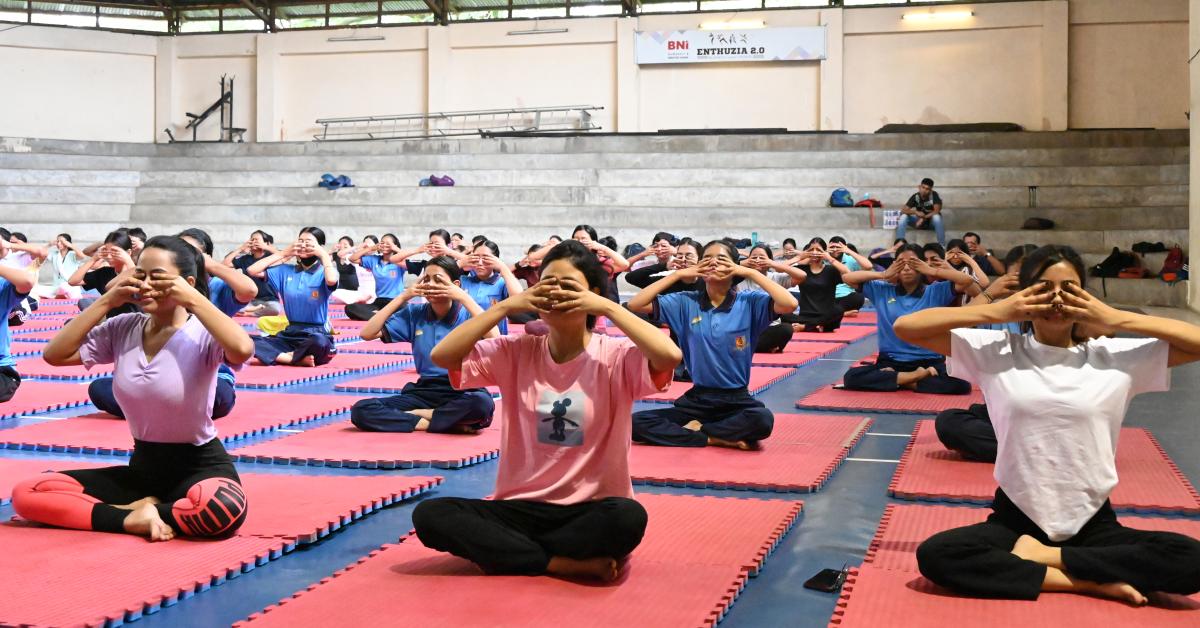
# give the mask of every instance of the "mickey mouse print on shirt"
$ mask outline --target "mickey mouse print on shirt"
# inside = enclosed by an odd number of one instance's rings
[[[541,392],[537,406],[538,425],[537,430],[539,443],[567,447],[577,447],[583,445],[586,425],[587,397],[580,389],[572,389],[562,393],[551,389],[546,389]]]

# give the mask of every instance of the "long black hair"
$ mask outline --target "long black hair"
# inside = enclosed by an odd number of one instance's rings
[[[574,240],[565,240],[554,246],[543,259],[541,269],[542,274],[554,261],[565,260],[582,273],[587,283],[586,289],[596,292],[602,296],[607,294],[608,288],[609,276],[595,254],[584,245]],[[587,318],[587,329],[593,329],[597,316],[589,314]]]
[[[309,226],[301,229],[298,235],[310,234],[315,238],[319,245],[323,246],[326,241],[326,237],[324,231],[318,227],[314,226]]]
[[[118,229],[109,233],[104,239],[103,244],[110,244],[128,251],[132,250],[132,241],[127,230],[122,229]]]
[[[1076,251],[1071,247],[1063,245],[1045,245],[1026,255],[1022,263],[1019,275],[1020,288],[1025,289],[1037,282],[1048,268],[1059,263],[1066,263],[1073,267],[1080,279],[1079,284],[1080,288],[1086,288],[1086,281],[1087,275],[1084,263]]]
[[[740,257],[736,247],[728,238],[708,241],[698,252],[700,258],[703,258],[705,250],[715,245],[723,247],[731,259],[735,264],[740,262]]]
[[[426,264],[425,268],[426,270],[431,266],[435,266],[440,268],[446,272],[450,277],[452,281],[459,280],[463,271],[454,258],[447,255],[432,257]]]
[[[188,228],[176,235],[180,238],[189,237],[198,242],[205,253],[212,256],[214,248],[212,240],[208,233],[201,229],[197,228]]]
[[[179,276],[186,278],[191,277],[195,279],[195,289],[209,299],[208,277],[205,268],[205,262],[203,253],[195,247],[178,236],[155,236],[146,242],[143,249],[160,249],[171,253],[175,264],[179,269]]]
[[[499,247],[495,242],[485,239],[472,245],[471,249],[472,253],[477,248],[482,246],[486,248],[491,252],[493,256],[500,256]]]
[[[598,235],[596,230],[592,226],[584,224],[575,226],[571,233],[573,238],[574,234],[580,231],[586,232],[592,241],[598,241]]]

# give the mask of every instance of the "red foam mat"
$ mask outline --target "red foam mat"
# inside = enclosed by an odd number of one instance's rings
[[[861,310],[857,315],[844,317],[842,321],[842,325],[869,325],[873,326],[877,324],[877,312],[873,310]]]
[[[972,404],[984,402],[982,392],[974,388],[969,395],[942,395],[919,393],[908,390],[900,390],[893,392],[880,392],[854,391],[835,388],[831,385],[820,389],[800,400],[796,404],[798,408],[822,410],[857,411],[879,413],[903,413],[935,415],[945,410],[955,408],[965,408]]]
[[[630,558],[624,577],[613,586],[597,586],[544,577],[484,576],[468,561],[425,548],[415,537],[385,547],[323,581],[247,619],[250,625],[356,625],[376,623],[381,616],[398,625],[527,627],[712,626],[722,618],[739,593],[749,572],[754,571],[792,524],[802,504],[798,502],[659,495],[639,495],[650,517],[646,536]],[[388,595],[378,595],[380,586],[387,586]]]
[[[749,391],[753,396],[762,392],[772,385],[796,373],[796,368],[768,367],[752,367],[750,373]],[[691,389],[693,383],[673,381],[667,391],[642,398],[641,401],[664,403],[672,403],[686,392]]]
[[[48,343],[41,341],[22,342],[24,341],[14,340],[9,347],[9,355],[16,357],[36,355],[40,354]]]
[[[425,432],[400,433],[362,432],[346,421],[319,427],[286,437],[235,449],[230,453],[240,461],[300,465],[382,469],[423,467],[458,468],[497,458],[500,446],[500,425],[494,424],[477,435],[433,434]]]
[[[277,538],[238,536],[217,542],[182,538],[163,543],[150,543],[136,536],[47,528],[21,522],[0,524],[0,547],[20,549],[0,553],[0,625],[83,626],[114,626],[142,617],[237,576],[282,555],[287,540]]]
[[[56,332],[65,326],[69,319],[66,317],[42,317],[40,318],[33,318],[18,326],[10,327],[10,332],[15,336],[23,336],[30,333],[45,332]]]
[[[763,441],[759,450],[743,451],[719,447],[708,447],[700,449],[635,445],[630,449],[630,471],[635,482],[657,485],[786,492],[812,492],[820,489],[870,427],[871,421],[865,418],[844,416],[775,415],[775,428],[770,438]]]
[[[237,386],[241,388],[272,388],[336,377],[350,373],[377,370],[402,364],[408,360],[401,356],[338,353],[328,364],[314,367],[297,367],[282,365],[266,366],[254,364],[243,367],[237,374]]]
[[[400,393],[406,384],[418,381],[419,375],[414,368],[374,376],[359,378],[339,383],[334,386],[335,391],[362,393],[372,393],[395,394]],[[489,392],[494,396],[499,396],[499,387],[488,387]]]
[[[13,333],[13,340],[26,341],[39,341],[46,342],[52,340],[57,333],[57,329],[52,331],[38,331],[19,333],[21,334]],[[15,332],[16,328],[11,328]]]
[[[801,341],[789,341],[784,352],[817,352],[826,355],[847,347],[847,343],[835,342]]]
[[[945,449],[938,440],[933,420],[918,421],[912,438],[901,459],[889,488],[889,494],[897,498],[988,504],[998,486],[993,477],[994,464],[968,461]],[[1119,482],[1110,497],[1114,508],[1127,511],[1144,512],[1200,514],[1200,495],[1164,452],[1151,434],[1144,429],[1126,427],[1121,430],[1116,459]]]
[[[775,366],[796,367],[801,366],[822,357],[823,353],[819,352],[810,352],[790,351],[791,350],[778,353],[755,353],[752,360],[753,366]]]
[[[1200,596],[1186,597],[1160,594],[1152,597],[1151,606],[1136,608],[1114,601],[1066,593],[1042,593],[1037,602],[968,598],[938,587],[916,573],[864,565],[851,571],[829,624],[829,628],[878,628],[882,626],[903,626],[907,628],[944,628],[948,626],[969,626],[973,628],[1008,628],[1016,626],[1112,627],[1121,626],[1141,626],[1157,628],[1194,627],[1200,624]]]
[[[942,531],[983,522],[990,513],[991,509],[937,505],[889,504],[886,508],[878,530],[868,549],[865,562],[879,568],[917,572],[916,547],[927,538]],[[1120,522],[1124,525],[1140,530],[1175,532],[1200,539],[1200,521],[1187,519],[1131,516],[1121,515]]]
[[[339,346],[339,352],[346,353],[389,354],[412,354],[412,348],[411,343],[404,342],[392,343],[385,343],[378,339],[369,341],[362,341],[354,343],[349,343],[343,346]]]
[[[7,402],[0,403],[0,419],[9,418],[23,415],[75,407],[88,403],[87,386],[79,383],[56,383],[32,381],[23,381],[13,398]]]
[[[70,469],[93,468],[103,466],[110,466],[100,463],[89,463],[38,458],[0,458],[0,505],[11,502],[12,490],[16,484],[27,478],[44,472]]]
[[[814,332],[798,332],[792,335],[792,341],[809,341],[851,343],[873,335],[878,332],[874,326],[857,325],[841,326],[835,331],[826,333]]]
[[[249,504],[246,520],[238,532],[238,536],[269,536],[282,537],[300,543],[313,542],[375,510],[422,493],[440,484],[443,478],[387,474],[364,476],[242,474],[241,479]]]
[[[126,422],[105,413],[94,413],[65,419],[34,423],[0,431],[0,448],[68,453],[83,453],[107,455],[128,455],[132,452],[133,440]],[[233,412],[216,422],[219,436],[227,443],[239,439],[272,431],[278,428],[302,424],[314,420],[346,412],[360,397],[337,395],[308,395],[239,391]]]
[[[67,304],[56,304],[48,305],[44,301],[39,304],[38,309],[33,312],[33,318],[54,318],[71,317],[80,313],[78,306],[74,302]]]
[[[61,380],[89,380],[111,375],[113,371],[113,365],[109,364],[96,365],[90,370],[81,365],[65,366],[53,366],[47,363],[40,357],[30,357],[16,361],[15,369],[24,377],[28,377]]]

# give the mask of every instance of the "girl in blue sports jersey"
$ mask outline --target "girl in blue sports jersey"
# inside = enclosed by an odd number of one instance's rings
[[[455,433],[473,434],[491,424],[495,405],[490,393],[484,388],[456,389],[451,384],[447,370],[433,363],[430,356],[434,347],[453,330],[483,310],[460,286],[461,270],[455,260],[448,256],[438,256],[429,260],[420,279],[376,314],[359,334],[365,340],[381,339],[385,343],[410,342],[419,380],[405,385],[400,395],[360,400],[351,409],[351,422],[363,431]],[[412,301],[418,296],[424,299],[420,304]]]
[[[372,302],[347,305],[345,309],[347,317],[352,320],[366,321],[404,291],[404,277],[407,267],[403,260],[396,264],[390,260],[401,250],[397,237],[393,234],[389,233],[382,236],[376,244],[362,246],[349,256],[349,261],[371,271],[375,281],[375,298]]]
[[[654,313],[656,320],[665,321],[677,338],[694,385],[669,408],[633,413],[633,439],[639,442],[669,446],[700,447],[712,445],[751,450],[771,434],[774,417],[770,410],[750,395],[748,388],[753,353],[759,337],[779,315],[791,313],[797,306],[797,300],[785,288],[753,268],[737,264],[738,252],[727,240],[709,242],[704,248],[700,263],[674,272],[638,293],[628,304],[630,310],[640,313]],[[702,278],[706,287],[702,292],[685,291],[663,294],[677,282]],[[762,290],[734,290],[733,283],[736,278],[756,283]]]
[[[296,241],[282,251],[260,260],[248,268],[247,273],[253,277],[264,277],[281,298],[288,323],[288,327],[274,337],[254,336],[255,358],[264,365],[317,366],[329,363],[337,352],[329,329],[328,298],[339,282],[338,270],[324,247],[325,235],[319,227],[304,227]],[[295,258],[295,263],[284,263]]]
[[[499,246],[493,242],[485,239],[476,245],[472,250],[469,257],[464,262],[464,270],[470,271],[461,277],[461,287],[484,311],[491,306],[523,291],[522,287],[508,266],[499,259]],[[508,330],[508,321],[504,318],[499,325],[500,334],[506,335]]]

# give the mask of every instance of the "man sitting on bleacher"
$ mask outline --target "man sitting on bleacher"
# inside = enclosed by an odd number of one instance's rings
[[[923,178],[919,186],[918,192],[912,195],[901,209],[902,215],[897,226],[896,238],[904,238],[908,227],[925,230],[931,229],[935,230],[938,243],[944,247],[946,240],[941,212],[943,207],[941,197],[933,190],[934,182],[931,178]]]

